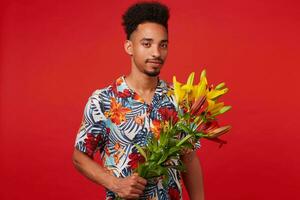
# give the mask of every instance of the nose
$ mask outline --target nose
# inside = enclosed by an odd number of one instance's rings
[[[157,46],[153,45],[152,53],[152,57],[156,57],[154,58],[160,57],[161,53],[160,52],[159,46]]]

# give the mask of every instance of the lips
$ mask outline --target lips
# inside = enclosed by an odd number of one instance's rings
[[[157,64],[162,64],[163,62],[159,60],[149,60],[146,62],[150,63]]]
[[[149,61],[150,63],[154,63],[161,64],[161,62],[159,61]]]
[[[162,64],[159,62],[150,62],[148,63],[158,64]]]
[[[158,67],[162,66],[162,62],[158,61],[148,61],[149,64],[153,67]]]

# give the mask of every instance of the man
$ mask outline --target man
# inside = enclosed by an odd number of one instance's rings
[[[141,2],[130,7],[123,16],[123,23],[127,37],[123,47],[131,59],[131,73],[127,76],[121,76],[110,86],[95,91],[89,99],[84,110],[84,117],[76,139],[73,160],[75,167],[85,176],[94,182],[107,188],[106,199],[115,199],[117,195],[123,199],[182,199],[182,190],[180,181],[182,177],[191,200],[200,200],[204,199],[201,168],[195,150],[182,155],[182,159],[186,165],[187,171],[181,175],[176,169],[169,169],[170,178],[167,185],[163,187],[161,179],[154,183],[149,183],[133,171],[136,167],[139,154],[134,144],[142,146],[146,145],[147,139],[153,135],[153,120],[160,120],[158,109],[162,107],[175,108],[174,96],[170,93],[171,89],[164,81],[160,80],[158,76],[168,55],[168,25],[169,11],[167,7],[157,2]],[[103,168],[93,160],[93,154],[99,150],[102,156]]]

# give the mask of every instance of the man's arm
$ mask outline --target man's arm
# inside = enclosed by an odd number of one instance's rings
[[[195,151],[192,151],[192,152],[182,155],[181,158],[184,163],[186,167],[186,172],[182,172],[182,176],[184,184],[189,195],[190,200],[204,200],[204,195],[203,180],[202,169],[199,160]]]
[[[146,180],[140,177],[136,174],[125,178],[117,178],[107,173],[104,168],[88,156],[79,150],[75,149],[73,155],[73,163],[76,169],[86,177],[95,183],[101,185],[114,192],[120,197],[125,198],[138,198],[142,194],[146,184]]]

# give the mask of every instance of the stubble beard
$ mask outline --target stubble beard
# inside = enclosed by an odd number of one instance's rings
[[[145,69],[143,69],[143,67],[138,67],[136,68],[141,69],[142,68],[143,70],[141,72],[146,75],[150,77],[155,77],[159,75],[160,73],[160,69],[152,71],[149,71]],[[138,66],[135,61],[135,60],[134,58],[135,65]],[[145,64],[147,64],[147,60],[146,59]],[[163,62],[162,65],[164,64],[164,61],[161,62]]]
[[[152,72],[145,70],[144,69],[144,74],[145,74],[150,77],[155,77],[159,75],[160,74],[160,70],[156,71],[152,71]]]

